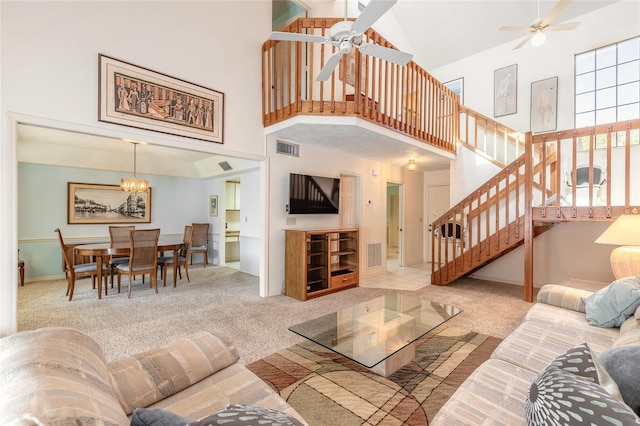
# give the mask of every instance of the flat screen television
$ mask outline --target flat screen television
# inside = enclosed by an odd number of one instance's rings
[[[340,179],[336,178],[290,173],[289,188],[289,214],[338,214],[339,210],[339,201]]]

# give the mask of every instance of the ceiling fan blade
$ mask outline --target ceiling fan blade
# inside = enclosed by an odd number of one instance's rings
[[[499,29],[501,31],[517,31],[528,32],[534,30],[530,27],[526,27],[510,26],[504,26]]]
[[[338,64],[343,54],[343,53],[339,51],[331,55],[320,72],[317,76],[315,80],[318,81],[324,81],[328,80],[331,75]]]
[[[547,31],[565,31],[572,30],[576,28],[580,25],[580,22],[572,22],[570,23],[565,23],[561,24],[551,25],[545,28],[544,29],[545,33]]]
[[[369,3],[356,20],[352,27],[352,31],[356,33],[363,33],[370,27],[398,1],[396,0],[371,0]]]
[[[379,58],[402,66],[405,65],[412,59],[413,55],[411,54],[394,49],[388,48],[376,44],[364,43],[357,48],[363,53],[369,55],[374,56]]]
[[[330,41],[327,37],[312,35],[295,33],[287,32],[279,32],[275,31],[271,33],[269,40],[291,41],[312,42],[317,42],[324,43]]]
[[[544,28],[544,27],[549,25],[556,17],[558,15],[570,4],[572,0],[560,0],[543,20],[540,22],[540,26]]]
[[[536,32],[533,32],[528,35],[517,45],[512,49],[515,50],[520,48],[526,44],[530,39],[534,37],[535,33]]]

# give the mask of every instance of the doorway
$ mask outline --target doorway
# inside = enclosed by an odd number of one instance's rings
[[[387,270],[391,270],[398,266],[402,266],[402,238],[401,215],[401,184],[387,183],[387,241],[386,245],[387,259]]]
[[[241,183],[239,179],[225,181],[225,266],[235,269],[240,269],[240,233]]]
[[[429,186],[427,189],[427,227],[425,243],[426,247],[424,252],[427,254],[426,261],[431,263],[432,257],[432,222],[437,219],[449,210],[450,198],[450,186],[446,185],[440,186]]]

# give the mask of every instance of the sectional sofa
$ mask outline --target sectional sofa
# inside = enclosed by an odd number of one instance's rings
[[[135,409],[147,408],[146,412],[174,413],[195,420],[223,411],[230,405],[240,405],[268,409],[282,418],[290,418],[306,424],[299,414],[265,383],[238,362],[239,357],[237,348],[228,337],[218,332],[199,332],[146,352],[109,363],[95,341],[85,334],[75,329],[62,327],[51,327],[21,332],[0,339],[0,382],[3,388],[0,394],[0,425],[129,425]],[[166,425],[170,422],[161,419],[159,424]]]
[[[610,289],[610,285],[570,280],[562,285],[545,285],[539,291],[536,302],[528,312],[523,321],[496,349],[488,360],[472,373],[436,415],[431,424],[447,426],[463,425],[584,424],[640,424],[637,417],[629,409],[640,411],[640,308],[636,309],[640,299],[640,277],[634,277],[628,294],[613,299],[612,304],[622,305],[627,311],[619,317],[620,325],[606,327],[590,325],[593,320],[588,303]],[[590,419],[600,415],[597,409],[582,409],[581,403],[613,407],[625,419],[620,423]],[[602,373],[600,383],[596,378],[586,385],[573,358],[587,358],[587,369],[594,375]],[[604,377],[610,369],[608,364],[603,370],[602,361],[606,356],[618,364],[619,371]],[[579,390],[582,396],[563,398],[566,390]],[[624,402],[625,406],[619,406],[607,399],[611,395]],[[617,387],[617,391],[627,390],[628,399],[607,386]],[[626,374],[619,367],[625,365],[636,373]],[[632,383],[625,383],[625,376],[633,376]],[[624,359],[623,353],[631,353],[631,358]],[[607,390],[603,395],[597,386]],[[584,355],[591,350],[591,356]]]

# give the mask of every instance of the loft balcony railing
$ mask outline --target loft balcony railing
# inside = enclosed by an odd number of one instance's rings
[[[314,115],[355,117],[375,123],[449,152],[456,152],[459,124],[459,97],[412,61],[404,67],[361,53],[356,48],[349,54],[343,56],[338,67],[327,81],[317,82],[315,78],[328,58],[337,50],[331,44],[268,40],[264,43],[262,56],[263,88],[262,104],[263,124],[266,127],[300,115]],[[341,20],[336,18],[301,18],[282,31],[327,36],[332,25]],[[390,43],[370,28],[363,36],[363,42],[375,43],[385,47],[394,48]]]

